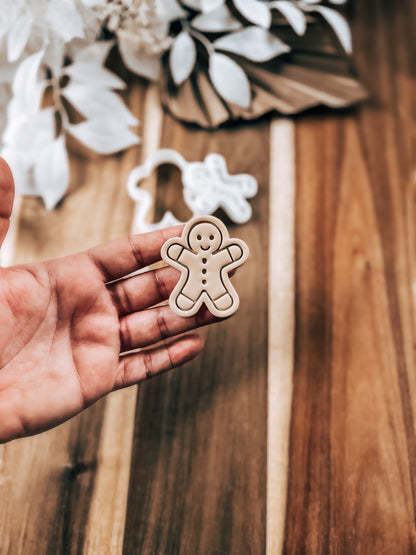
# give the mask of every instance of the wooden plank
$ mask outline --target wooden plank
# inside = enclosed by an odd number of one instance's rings
[[[113,554],[122,552],[127,503],[128,488],[137,395],[137,387],[132,387],[127,390],[110,395],[107,400],[99,448],[98,460],[88,517],[88,524],[86,528],[85,543],[83,552],[93,555],[99,552],[107,552]],[[160,141],[162,114],[157,88],[149,85],[146,89],[144,100],[142,135],[143,148],[141,163],[158,148]],[[140,186],[144,186],[155,197],[156,179],[150,178]],[[132,233],[141,231],[133,226]],[[147,215],[152,218],[151,212]]]
[[[158,87],[155,85],[147,87],[145,99],[144,114],[143,136],[142,163],[157,151],[160,146],[162,129],[163,115],[163,110],[161,105]],[[157,178],[154,174],[144,179],[142,183],[136,185],[149,192],[154,200],[156,198]],[[139,233],[144,231],[138,224],[140,209],[140,204],[136,202],[135,206],[132,226],[130,232],[133,233]],[[155,208],[154,204],[147,214],[147,220],[151,223],[154,219]]]
[[[111,394],[106,400],[103,418],[93,485],[91,491],[84,537],[82,545],[82,552],[87,554],[106,553],[116,554],[122,551],[126,512],[128,484],[129,480],[132,439],[134,427],[134,417],[137,394],[137,387],[133,387]]]
[[[230,173],[252,172],[259,180],[260,191],[253,203],[254,212],[252,221],[241,227],[231,226],[231,234],[243,238],[251,248],[250,260],[234,277],[241,299],[241,306],[236,316],[209,329],[206,334],[206,350],[201,358],[186,368],[140,386],[139,390],[124,549],[124,553],[265,553],[267,382],[267,309],[269,127],[266,121],[253,125],[218,131],[214,134],[184,127],[166,116],[161,146],[176,148],[189,160],[201,160],[209,152],[221,152],[227,159]],[[180,183],[161,175],[166,183],[155,210],[176,209],[179,195],[167,192],[172,189],[180,193]],[[164,202],[171,197],[175,198],[173,206]]]
[[[283,548],[286,506],[291,407],[292,397],[294,362],[295,298],[295,245],[294,241],[295,177],[295,127],[292,121],[284,119],[276,119],[271,126],[270,171],[269,292],[268,365],[268,414],[267,461],[267,554],[274,555],[281,553]]]
[[[0,532],[2,553],[78,553],[91,548],[99,536],[100,551],[116,553],[122,549],[125,508],[128,484],[129,458],[135,402],[135,391],[118,392],[110,401],[103,400],[69,422],[37,437],[15,441],[0,447]],[[71,155],[71,193],[56,211],[47,213],[36,199],[25,199],[22,203],[15,257],[16,262],[36,260],[58,256],[76,251],[111,238],[128,235],[134,207],[127,194],[125,186],[127,175],[131,168],[139,163],[140,149],[134,148],[121,155],[106,158]],[[129,100],[132,110],[140,117],[142,113],[145,87],[136,84],[133,88]],[[102,478],[109,474],[113,477],[111,505],[108,505],[109,492],[102,489],[108,487],[108,482]],[[96,517],[100,503],[104,498],[106,505],[102,513],[106,520],[99,523]],[[101,527],[91,530],[98,522]],[[106,528],[103,536],[103,524]]]
[[[411,17],[415,13],[410,1],[393,3],[372,0],[355,3],[355,50],[360,72],[375,96],[375,101],[354,113],[338,116],[315,113],[298,122],[296,135],[298,172],[296,224],[297,259],[296,304],[297,330],[287,518],[284,550],[288,553],[410,553],[416,550],[415,510],[416,454],[415,427],[416,393],[414,341],[415,337],[412,280],[414,276],[414,172],[415,163],[412,139],[415,130],[414,91],[414,53]]]

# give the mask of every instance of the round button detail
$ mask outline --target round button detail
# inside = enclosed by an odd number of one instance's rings
[[[208,282],[204,279],[202,281],[203,286],[204,285]]]
[[[205,274],[207,273],[207,271],[204,267],[204,269],[202,269],[202,273]]]

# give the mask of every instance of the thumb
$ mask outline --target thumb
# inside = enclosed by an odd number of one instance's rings
[[[5,238],[8,230],[10,216],[11,216],[14,198],[14,183],[12,174],[10,168],[4,159],[0,157],[0,248]]]

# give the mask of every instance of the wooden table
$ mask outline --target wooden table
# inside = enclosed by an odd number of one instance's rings
[[[318,110],[291,120],[269,119],[211,133],[184,127],[159,111],[153,89],[137,81],[128,102],[140,119],[143,146],[115,157],[93,159],[74,154],[71,161],[72,191],[57,210],[47,214],[36,199],[24,199],[19,215],[15,255],[16,262],[63,255],[129,232],[134,208],[124,189],[127,175],[150,152],[160,146],[176,148],[189,160],[202,159],[210,150],[223,153],[232,173],[252,172],[261,184],[251,223],[231,230],[250,244],[251,260],[234,278],[243,303],[237,316],[205,331],[208,345],[202,357],[182,370],[108,397],[63,426],[37,437],[13,442],[0,448],[0,552],[5,554],[108,553],[144,554],[295,553],[416,553],[415,508],[416,475],[415,268],[415,181],[416,57],[414,36],[416,11],[414,0],[356,0],[352,10],[356,66],[373,99],[360,108],[339,113]],[[173,171],[159,171],[156,216],[172,206],[185,218],[186,208],[178,202],[179,178]],[[146,185],[155,191],[155,179]]]

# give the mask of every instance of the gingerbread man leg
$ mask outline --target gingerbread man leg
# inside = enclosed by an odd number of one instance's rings
[[[227,310],[232,307],[234,303],[234,299],[233,298],[229,292],[226,292],[220,297],[212,301],[216,309],[221,311],[226,310]]]
[[[202,292],[201,288],[198,283],[198,282],[192,279],[192,272],[190,272],[188,279],[183,286],[181,290],[179,290],[176,297],[174,301],[177,307],[182,311],[191,313],[193,310]]]
[[[195,305],[195,301],[191,299],[185,295],[181,292],[180,291],[178,295],[174,301],[175,303],[179,309],[185,312],[191,311]]]

